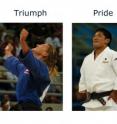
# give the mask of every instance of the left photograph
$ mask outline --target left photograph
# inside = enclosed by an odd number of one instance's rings
[[[0,111],[63,111],[63,24],[61,23],[0,23]]]

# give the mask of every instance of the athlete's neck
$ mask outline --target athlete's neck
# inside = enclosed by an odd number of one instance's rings
[[[102,47],[94,49],[94,59],[98,58],[97,57],[107,46],[103,47]]]

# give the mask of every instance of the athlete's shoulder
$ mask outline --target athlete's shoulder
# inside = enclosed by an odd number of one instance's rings
[[[84,61],[86,61],[92,58],[94,53],[93,51],[87,55],[84,59]]]
[[[112,54],[117,54],[117,51],[114,50],[109,48],[109,52]]]
[[[117,58],[117,51],[110,49],[109,48],[109,53],[108,53],[110,57],[111,55],[112,60],[116,58]]]

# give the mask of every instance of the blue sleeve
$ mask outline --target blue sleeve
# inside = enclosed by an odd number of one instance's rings
[[[19,59],[14,56],[10,56],[12,57],[9,57],[6,59],[4,64],[5,66],[8,70],[9,71],[18,77],[21,72],[25,69],[25,67],[19,60]]]
[[[22,62],[26,67],[27,68],[29,69],[34,76],[47,80],[49,79],[49,74],[48,69],[46,64],[40,60],[34,57],[31,50],[25,55],[23,55],[21,50],[19,57]]]

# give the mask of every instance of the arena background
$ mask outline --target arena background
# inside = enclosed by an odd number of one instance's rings
[[[21,48],[20,49],[19,38],[20,32],[22,28],[26,28],[29,32],[29,37],[28,35],[27,41],[30,47],[30,48],[35,47],[36,44],[48,43],[53,44],[57,51],[57,61],[56,65],[58,69],[59,72],[57,76],[52,79],[50,88],[43,102],[42,109],[43,110],[59,110],[57,111],[62,110],[63,106],[63,81],[62,77],[63,71],[63,54],[62,50],[63,40],[63,28],[62,23],[1,23],[0,26],[0,109],[2,110],[1,102],[4,105],[8,100],[12,106],[13,105],[16,103],[15,88],[17,80],[17,77],[16,77],[10,73],[5,69],[3,59],[4,53],[3,51],[4,45],[8,43],[8,42],[12,42],[16,48],[15,55],[18,56],[18,54]],[[4,104],[3,102],[3,101],[7,101]]]
[[[94,31],[98,28],[105,28],[111,32],[112,36],[112,41],[110,47],[111,48],[116,51],[117,51],[117,45],[114,44],[117,44],[117,24],[115,23],[73,23],[72,26],[72,110],[77,111],[84,111],[85,109],[86,108],[82,107],[82,103],[81,101],[77,101],[76,97],[78,89],[78,85],[80,77],[80,68],[84,59],[84,57],[88,55],[93,49],[92,48],[92,37],[94,33]]]

